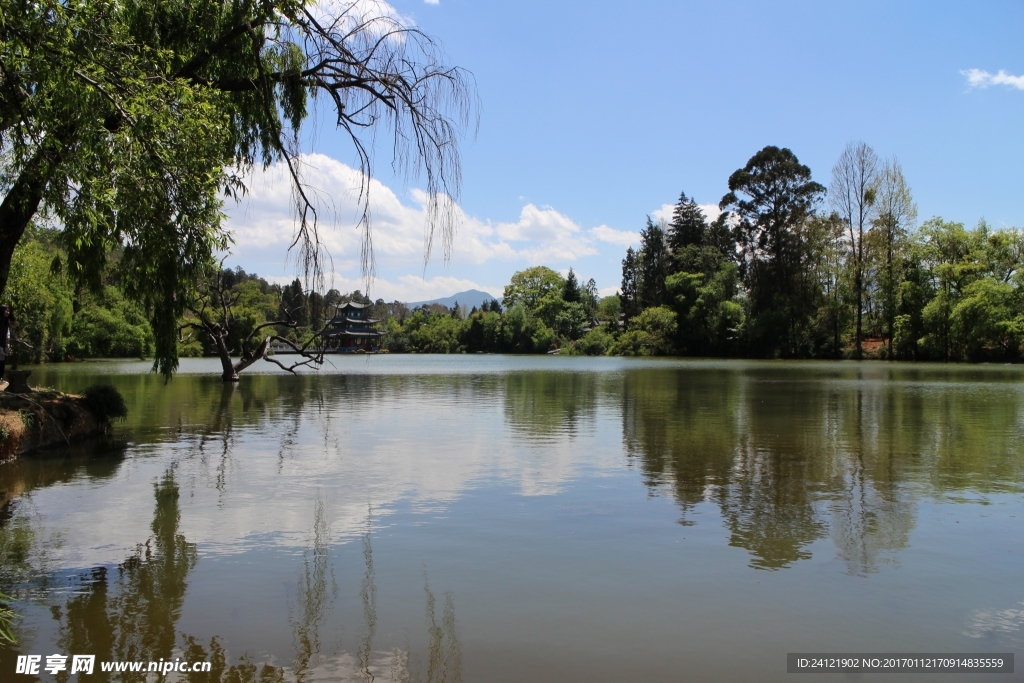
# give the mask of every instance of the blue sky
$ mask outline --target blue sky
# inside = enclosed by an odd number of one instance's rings
[[[833,164],[849,141],[865,141],[882,157],[898,157],[913,191],[922,221],[935,215],[973,225],[982,217],[995,226],[1024,226],[1024,50],[1020,46],[1024,4],[1019,2],[595,2],[511,2],[392,0],[389,10],[439,40],[451,62],[473,72],[480,97],[480,133],[463,141],[462,223],[448,265],[437,252],[423,271],[421,184],[392,177],[387,156],[377,157],[374,196],[377,272],[371,295],[417,301],[475,286],[498,295],[514,271],[540,264],[594,278],[605,294],[617,289],[624,250],[651,214],[656,216],[684,190],[701,204],[718,204],[729,175],[765,144],[789,147],[825,186]],[[273,169],[251,180],[252,193],[243,205],[226,207],[237,243],[228,262],[280,281],[295,274],[284,253],[291,236],[287,182]],[[320,125],[307,163],[312,183],[340,209],[326,240],[334,260],[334,285],[343,290],[365,286],[358,267],[358,238],[345,202],[355,182],[353,153],[345,138]]]

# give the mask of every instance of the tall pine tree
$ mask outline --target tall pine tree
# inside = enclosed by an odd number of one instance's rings
[[[665,281],[668,271],[669,254],[665,242],[665,232],[661,226],[652,222],[648,216],[646,226],[641,232],[641,248],[639,254],[639,266],[641,273],[639,287],[639,299],[642,308],[656,307],[665,303],[667,297]]]
[[[640,255],[632,247],[628,247],[625,257],[622,262],[622,277],[621,290],[619,294],[621,309],[625,322],[642,311],[639,296],[639,292],[641,284]]]
[[[581,301],[580,289],[577,278],[572,268],[570,268],[563,289],[562,298],[567,303],[575,303]]]
[[[674,255],[680,252],[688,245],[703,246],[705,234],[707,228],[705,215],[695,201],[682,192],[678,201],[673,211],[673,215],[667,231],[666,240],[668,247]]]

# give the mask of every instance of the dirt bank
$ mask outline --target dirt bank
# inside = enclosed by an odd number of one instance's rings
[[[32,451],[68,446],[83,438],[104,433],[109,425],[109,421],[101,418],[84,396],[65,394],[54,391],[34,391],[27,394],[12,394],[0,391],[0,463],[7,462]]]

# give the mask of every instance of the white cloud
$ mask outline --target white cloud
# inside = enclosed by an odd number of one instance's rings
[[[500,223],[494,227],[495,233],[503,242],[535,242],[534,246],[525,246],[515,252],[527,260],[536,263],[559,261],[574,261],[582,257],[597,254],[596,250],[577,224],[568,217],[549,207],[539,208],[531,203],[526,205],[522,210],[518,221],[514,223]]]
[[[552,208],[526,204],[516,222],[493,223],[466,215],[456,206],[461,219],[456,230],[451,257],[451,265],[479,265],[494,261],[560,265],[598,253],[592,240],[573,220]],[[250,269],[257,263],[261,276],[286,278],[290,276],[285,257],[296,233],[290,182],[285,165],[276,164],[267,169],[255,169],[247,180],[249,193],[239,205],[227,205],[228,227],[234,237],[233,260]],[[358,192],[363,177],[359,171],[323,154],[311,154],[300,157],[301,174],[319,209],[321,241],[333,259],[333,271],[353,281],[361,280],[358,261],[362,236],[358,226],[360,211]],[[372,217],[372,244],[378,266],[422,273],[427,231],[427,194],[417,188],[409,193],[410,202],[404,203],[392,189],[375,179],[368,184]],[[432,261],[441,261],[439,245],[435,236]]]
[[[435,276],[428,278],[414,274],[401,275],[394,278],[376,277],[369,281],[361,277],[331,272],[325,274],[325,284],[328,289],[333,288],[345,293],[353,291],[357,289],[373,299],[381,298],[388,302],[397,301],[419,301],[446,297],[458,292],[474,289],[486,292],[500,299],[505,285],[481,284],[471,279],[448,276]],[[293,281],[296,276],[287,274],[276,276],[264,276],[268,282],[285,285]]]
[[[622,247],[626,247],[640,244],[640,233],[632,231],[622,231],[614,229],[606,225],[603,225],[590,229],[590,233],[595,239]]]
[[[650,213],[651,216],[655,222],[663,221],[667,223],[671,221],[675,204],[663,204],[660,208],[656,209]]]
[[[425,0],[425,3],[431,5],[439,5],[440,0]]]
[[[699,207],[703,212],[708,222],[712,222],[715,220],[721,215],[722,211],[717,204],[698,204]]]
[[[1020,76],[1014,76],[1001,69],[997,74],[992,74],[984,70],[974,68],[960,71],[967,79],[968,86],[974,88],[986,88],[992,85],[1004,85],[1024,91],[1024,75]]]
[[[372,31],[388,32],[393,26],[393,22],[403,26],[412,26],[412,21],[400,13],[390,4],[384,0],[316,0],[309,8],[314,17],[324,26],[336,25],[338,30],[350,30],[361,24],[368,25]]]

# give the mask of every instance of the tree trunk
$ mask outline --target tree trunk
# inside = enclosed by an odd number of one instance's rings
[[[862,324],[863,302],[863,227],[862,222],[859,228],[859,238],[857,248],[856,281],[855,286],[857,296],[856,341],[856,357],[859,361],[863,357],[862,346]]]
[[[210,335],[215,337],[218,356],[222,365],[222,381],[227,382],[239,382],[239,373],[247,368],[265,356],[269,348],[271,337],[267,336],[254,351],[245,353],[237,363],[233,363],[230,352],[226,345],[225,336],[217,335]]]
[[[0,205],[0,295],[6,290],[13,254],[25,231],[39,207],[50,176],[49,171],[51,167],[46,158],[49,138],[40,147],[26,165]]]
[[[245,353],[237,364],[233,365],[234,377],[233,381],[238,381],[238,374],[265,356],[269,348],[271,337],[267,336],[256,350],[250,353]]]
[[[217,352],[222,365],[222,380],[225,382],[237,382],[239,378],[231,359],[230,351],[227,347],[225,338],[227,333],[214,335]]]
[[[887,291],[886,312],[888,332],[888,360],[894,360],[893,353],[893,343],[895,308],[895,290],[893,268],[893,245],[894,231],[889,225],[890,231],[887,237],[887,254],[886,258],[887,276]]]

